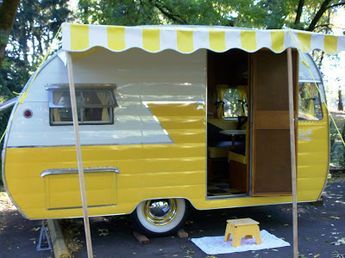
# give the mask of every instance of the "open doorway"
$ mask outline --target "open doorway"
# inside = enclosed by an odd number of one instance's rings
[[[235,49],[220,54],[209,51],[207,58],[208,69],[207,134],[207,188],[208,198],[235,195],[247,195],[249,187],[247,154],[248,142],[249,82],[248,78],[249,74],[249,57],[247,52]]]
[[[289,111],[288,82],[287,71],[287,57],[286,52],[277,54],[265,49],[252,54],[236,49],[221,53],[208,52],[208,72],[207,129],[207,198],[218,198],[243,195],[260,196],[287,195],[291,194],[291,169]],[[295,51],[293,55],[295,95],[297,97],[298,81],[298,74],[297,70],[298,56]],[[297,116],[297,101],[295,96],[295,119]]]

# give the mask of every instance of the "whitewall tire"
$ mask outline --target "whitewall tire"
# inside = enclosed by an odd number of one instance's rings
[[[160,199],[158,200],[150,200],[141,202],[133,213],[132,216],[134,220],[135,226],[141,231],[146,234],[155,236],[172,234],[182,227],[187,216],[187,202],[183,199]]]

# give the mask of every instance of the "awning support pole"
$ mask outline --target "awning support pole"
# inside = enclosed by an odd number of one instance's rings
[[[294,96],[293,69],[292,56],[292,52],[291,48],[287,48],[287,56],[288,78],[288,84],[289,106],[289,118],[290,140],[291,166],[292,200],[292,205],[293,227],[293,257],[298,258],[298,221],[297,198],[297,187],[296,164],[296,155],[295,136],[294,101]]]
[[[73,125],[75,139],[75,143],[77,160],[79,180],[80,190],[82,205],[84,225],[85,234],[88,258],[92,258],[93,254],[91,238],[91,233],[87,205],[87,200],[85,182],[83,165],[82,154],[80,143],[80,139],[78,118],[76,98],[74,81],[73,72],[72,59],[70,53],[66,52],[67,62],[67,68],[68,74],[69,86],[71,105]]]

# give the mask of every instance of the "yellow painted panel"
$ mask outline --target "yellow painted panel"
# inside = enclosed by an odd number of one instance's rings
[[[242,49],[246,50],[247,51],[251,52],[257,49],[256,36],[256,32],[254,31],[241,31],[240,34]]]
[[[147,173],[148,172],[173,172],[177,174],[179,171],[184,173],[186,172],[198,170],[205,170],[205,158],[206,157],[202,156],[198,158],[194,157],[187,158],[189,157],[175,159],[171,158],[165,159],[161,159],[157,157],[152,159],[148,159],[142,162],[142,170]]]
[[[142,199],[178,197],[185,198],[191,201],[196,208],[203,209],[250,206],[290,202],[292,197],[286,196],[233,198],[218,200],[206,200],[206,129],[204,121],[205,117],[205,111],[196,109],[196,105],[192,104],[160,105],[156,104],[148,106],[160,122],[162,127],[171,135],[174,142],[170,144],[124,145],[108,146],[86,146],[82,147],[85,167],[97,167],[104,166],[120,168],[120,173],[117,177],[117,200],[116,205],[93,207],[89,209],[90,216],[99,215],[130,213]],[[75,149],[72,145],[68,147],[34,148],[6,148],[5,175],[9,190],[14,199],[26,216],[37,219],[45,218],[77,217],[82,215],[81,209],[47,210],[47,196],[52,196],[53,207],[75,205],[79,200],[64,200],[61,196],[66,196],[66,192],[74,192],[76,186],[62,181],[55,184],[47,191],[44,179],[40,175],[44,170],[54,168],[76,168]],[[324,111],[324,120],[313,123],[307,121],[298,123],[299,133],[303,134],[304,138],[298,141],[298,196],[300,201],[309,201],[316,200],[321,192],[327,172],[328,130],[327,115]],[[110,198],[113,189],[110,185],[111,180],[108,177],[87,181],[89,189],[94,189],[95,199],[90,198],[90,202],[96,203],[100,197]],[[179,125],[181,118],[193,119],[193,122]],[[105,189],[100,188],[105,179]],[[102,203],[114,203],[108,199]],[[57,191],[65,188],[65,191]]]
[[[315,169],[315,167],[324,168],[325,168],[324,163],[325,165],[325,162],[321,163],[320,161],[319,165],[315,165],[299,166],[298,168],[299,178],[307,179],[311,179],[315,178],[315,173],[314,175]],[[323,182],[323,179],[321,179],[319,180]],[[305,160],[304,163],[306,163]],[[316,177],[319,178],[321,177]]]
[[[163,187],[161,188],[170,187],[185,186],[187,181],[189,184],[187,185],[201,185],[204,181],[204,169],[199,171],[183,172],[178,173],[170,172],[163,173],[159,172],[152,173],[147,171],[147,172],[143,174],[129,175],[121,177],[121,185],[125,185],[127,189],[140,189],[144,185],[146,189],[156,187],[156,188]]]
[[[177,49],[182,52],[184,53],[188,53],[193,51],[194,50],[193,35],[193,31],[191,31],[177,30]]]
[[[176,117],[177,119],[182,117],[187,118],[191,117],[196,118],[194,117],[204,118],[205,114],[205,110],[201,109],[198,109],[198,105],[193,103],[192,104],[186,103],[188,104],[166,104],[162,105],[158,104],[150,104],[152,103],[148,104],[149,108],[154,111],[157,116],[162,117],[169,116]]]
[[[158,157],[162,159],[167,158],[172,158],[203,157],[205,154],[205,143],[179,143],[181,144],[160,145],[162,144],[152,145],[143,145],[143,151],[142,158],[152,159],[154,158],[158,158]]]
[[[276,52],[280,52],[284,50],[284,43],[285,33],[281,31],[272,31],[271,34],[272,50]]]
[[[78,51],[87,49],[89,46],[89,27],[86,25],[75,24],[71,24],[70,27],[71,46],[71,50],[74,51]]]
[[[108,48],[115,51],[119,51],[124,50],[126,46],[125,37],[125,28],[123,27],[112,26],[108,26],[107,29],[108,44]]]
[[[205,181],[201,184],[197,185],[187,185],[185,184],[176,186],[154,187],[148,187],[143,190],[145,191],[141,191],[137,188],[127,188],[123,190],[121,196],[119,194],[118,205],[124,203],[130,203],[134,200],[139,200],[141,201],[147,199],[166,198],[186,198],[192,200],[199,200],[199,198],[205,200],[204,195],[205,197],[205,192],[199,190],[204,189]]]
[[[298,171],[297,169],[299,198],[302,200],[316,200],[321,195],[324,184],[325,184],[328,172],[329,154],[329,128],[327,110],[325,104],[323,104],[322,109],[324,117],[321,121],[298,121],[298,130],[297,152],[298,154],[297,161]]]
[[[325,52],[329,53],[330,54],[335,53],[337,52],[338,44],[338,38],[336,36],[330,35],[325,35],[324,40],[324,46]]]
[[[160,116],[159,121],[165,124],[168,128],[175,129],[187,129],[200,128],[204,127],[205,122],[203,117],[199,117],[198,119],[194,119],[196,118],[190,116],[186,117],[185,116],[183,122],[181,118],[182,117],[172,116]]]
[[[167,130],[171,139],[174,141],[172,142],[181,143],[199,143],[204,142],[204,140],[206,137],[205,131],[202,129],[196,129],[194,130],[190,129],[182,130],[184,131],[177,129],[170,129],[172,130]],[[164,128],[164,123],[162,123],[162,124]]]
[[[211,50],[219,52],[222,51],[224,51],[226,48],[225,32],[223,31],[210,31],[209,34],[209,42]]]
[[[295,43],[299,43],[299,48],[304,52],[309,52],[311,48],[311,34],[302,32],[298,32],[297,35],[298,41],[300,41]]]
[[[153,114],[157,117],[164,129],[166,129],[170,137],[174,143],[205,143],[206,133],[205,122],[203,122],[205,119],[205,111],[201,109],[197,109],[197,104],[171,104],[167,105],[152,104],[148,104],[149,108]],[[198,117],[203,119],[201,123],[197,123],[195,129],[172,129],[178,127],[178,123],[174,123],[176,117],[185,117],[187,120],[189,116],[194,117]],[[160,120],[161,116],[165,119]]]
[[[298,182],[298,191],[302,193],[304,192],[302,191],[314,191],[314,195],[315,193],[315,191],[319,191],[319,189],[323,187],[323,185],[324,181],[319,177],[315,177],[311,178],[307,178],[299,179]]]
[[[152,52],[156,52],[160,50],[160,30],[156,29],[145,29],[144,28],[142,37],[143,39],[143,48],[148,51]]]

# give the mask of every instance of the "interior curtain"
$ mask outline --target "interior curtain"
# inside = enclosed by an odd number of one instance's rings
[[[217,103],[216,101],[217,108],[217,118],[219,119],[223,119],[224,117],[224,96],[226,91],[229,87],[228,85],[224,84],[219,84],[216,86],[217,92]]]
[[[237,90],[239,94],[239,101],[241,101],[241,116],[246,116],[245,107],[245,106],[247,102],[247,89],[249,88],[243,85],[240,85],[236,87]]]
[[[54,91],[52,95],[53,95],[53,104],[56,105],[61,105],[65,106],[66,104],[66,100],[63,100],[64,91],[62,91],[56,90],[58,91]],[[60,108],[53,108],[52,113],[54,123],[55,122],[61,122]]]
[[[103,108],[102,109],[102,121],[109,121],[110,117],[109,116],[108,107],[110,104],[110,96],[107,91],[97,91],[97,96],[100,101],[102,105],[107,106]]]
[[[314,85],[310,83],[309,85],[309,83],[305,85],[305,89],[307,104],[307,111],[308,115],[315,116],[315,96],[317,96],[317,94],[315,94],[315,87]]]

